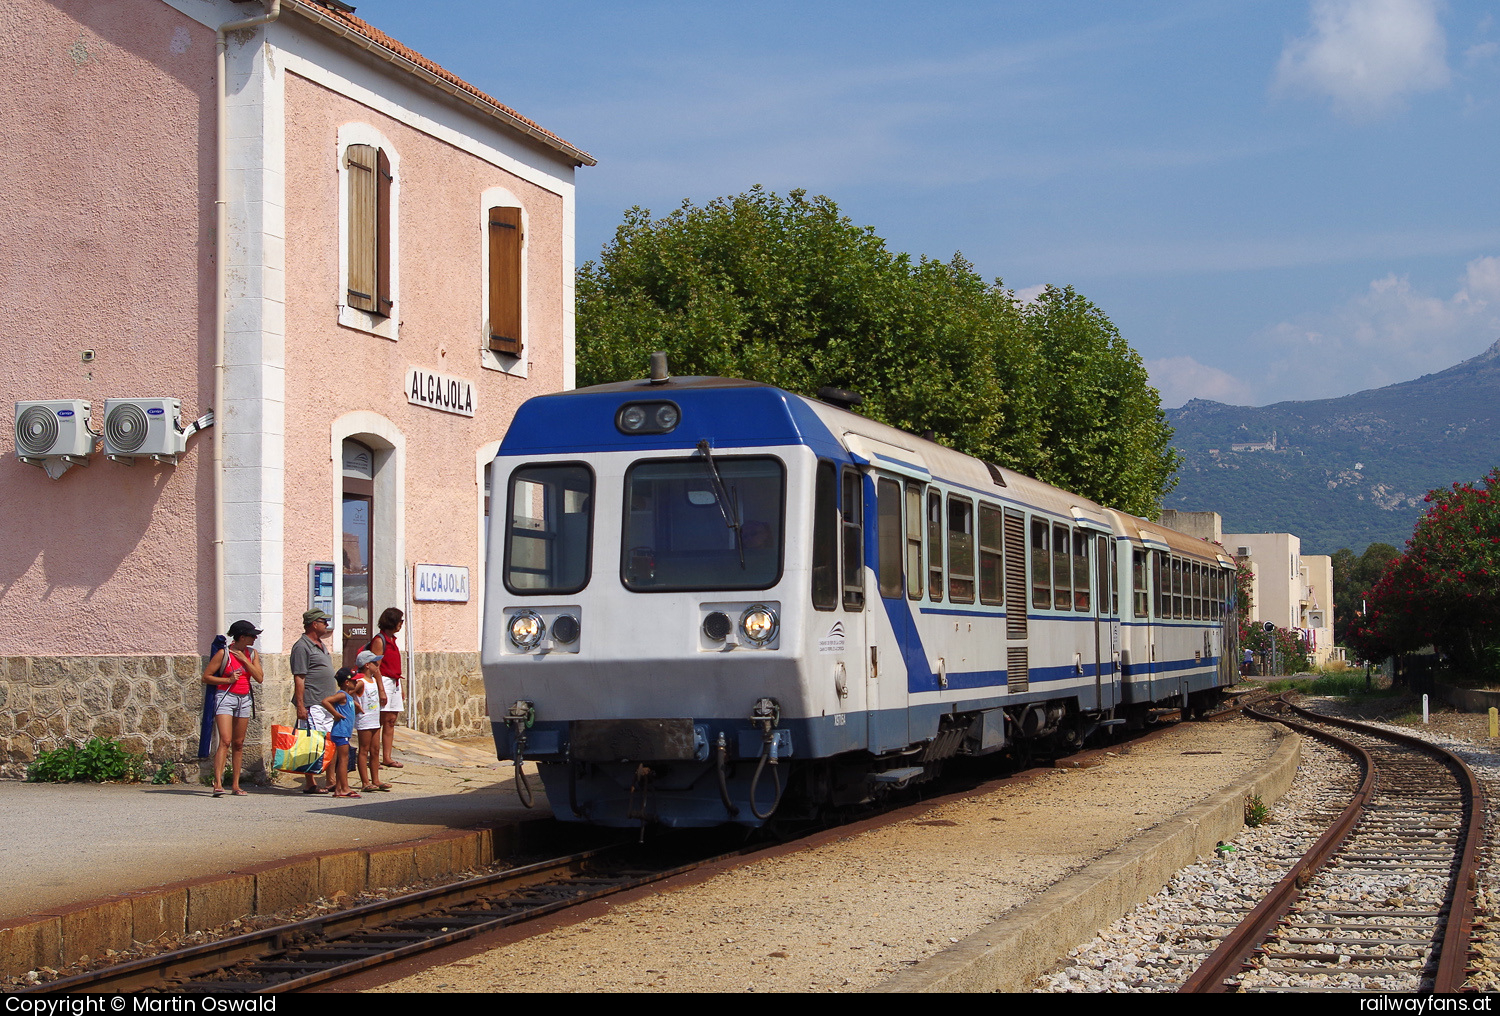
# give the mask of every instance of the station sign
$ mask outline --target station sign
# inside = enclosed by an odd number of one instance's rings
[[[414,568],[413,599],[419,601],[456,602],[468,602],[470,598],[469,585],[469,568],[465,566],[426,564],[415,564]]]
[[[406,377],[406,393],[409,403],[441,411],[469,417],[474,417],[474,396],[473,383],[467,380],[451,377],[421,368],[410,367]]]

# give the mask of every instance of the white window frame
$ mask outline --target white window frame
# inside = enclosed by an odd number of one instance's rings
[[[482,193],[478,209],[481,295],[480,366],[521,378],[527,378],[530,354],[529,311],[529,257],[530,235],[529,218],[524,204],[507,188],[496,186],[487,189]],[[522,226],[521,279],[522,353],[518,357],[489,349],[489,335],[486,327],[490,319],[490,269],[489,210],[496,206],[520,208]]]
[[[339,279],[337,295],[338,321],[340,325],[395,341],[399,340],[400,302],[400,196],[401,184],[400,159],[394,145],[372,125],[352,121],[339,126],[337,151],[339,228],[338,233]],[[349,190],[346,153],[349,146],[361,144],[378,148],[386,155],[392,176],[390,192],[390,234],[389,261],[391,308],[387,317],[347,305],[348,280]]]

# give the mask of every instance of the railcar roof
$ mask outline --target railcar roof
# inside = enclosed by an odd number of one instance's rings
[[[903,460],[924,470],[937,479],[991,494],[996,500],[1018,502],[1068,518],[1091,518],[1138,543],[1165,544],[1178,554],[1213,560],[1221,551],[1202,540],[1100,504],[1005,467],[995,466],[927,439],[836,406],[788,392],[773,385],[744,379],[700,376],[678,376],[656,384],[645,378],[621,381],[538,396],[527,402],[543,402],[580,395],[611,395],[669,397],[673,392],[742,389],[771,389],[805,406],[828,430],[838,442],[847,443],[850,437],[869,439],[901,455]],[[652,441],[634,438],[615,443],[622,447],[653,447]],[[1005,482],[999,485],[991,472],[992,467]],[[598,431],[590,431],[590,440],[598,441]]]
[[[648,379],[636,379],[591,386],[552,393],[541,397],[545,398],[583,394],[636,393],[645,392],[663,393],[685,389],[772,388],[777,387],[765,383],[741,379],[698,376],[669,377],[665,382],[654,383]]]

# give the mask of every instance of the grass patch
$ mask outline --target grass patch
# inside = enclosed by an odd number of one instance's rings
[[[1342,672],[1327,672],[1320,674],[1278,679],[1263,686],[1277,695],[1290,690],[1316,696],[1336,696],[1360,700],[1381,699],[1399,695],[1398,691],[1386,685],[1377,677],[1368,690],[1365,676],[1362,671],[1347,670]]]
[[[1244,808],[1244,823],[1247,827],[1255,828],[1265,823],[1269,816],[1270,809],[1263,801],[1260,795],[1254,795],[1246,798]]]

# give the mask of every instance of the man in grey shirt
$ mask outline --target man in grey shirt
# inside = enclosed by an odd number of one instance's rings
[[[293,646],[290,656],[290,666],[294,681],[294,702],[299,722],[305,721],[310,729],[329,732],[335,718],[322,707],[321,702],[338,691],[330,654],[325,641],[331,630],[331,618],[321,609],[312,609],[303,613],[304,634]],[[308,774],[303,793],[324,793],[328,791],[317,786],[313,776]],[[328,774],[329,789],[333,788],[333,776]]]

